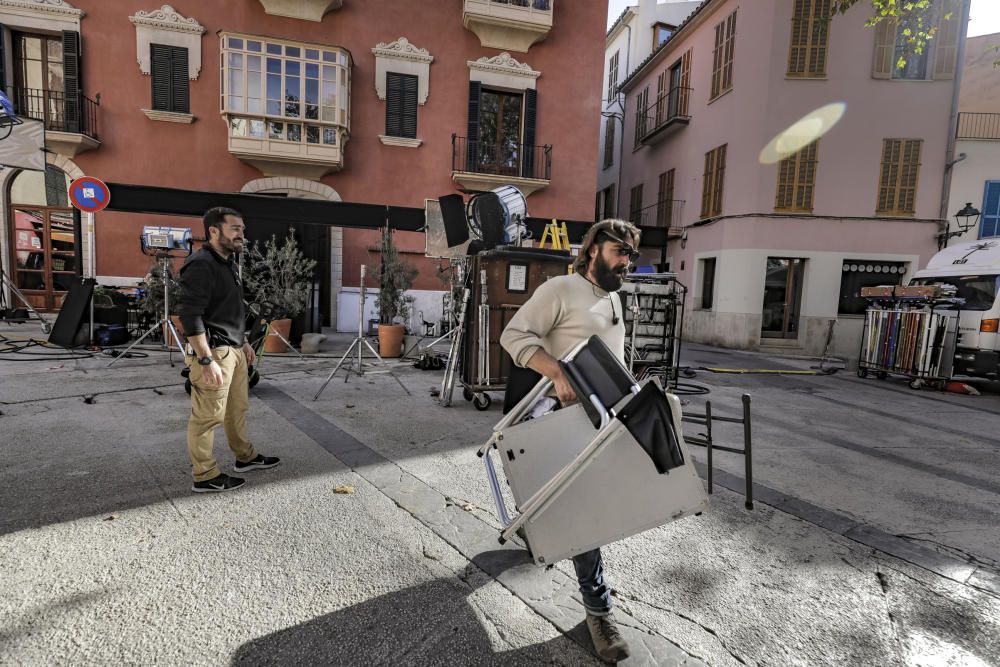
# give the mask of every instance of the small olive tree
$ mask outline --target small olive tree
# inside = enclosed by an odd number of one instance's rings
[[[243,275],[246,296],[251,303],[270,306],[273,319],[294,318],[303,312],[307,303],[316,261],[306,258],[298,245],[292,228],[281,243],[275,235],[262,244],[256,241],[251,244],[247,255]]]

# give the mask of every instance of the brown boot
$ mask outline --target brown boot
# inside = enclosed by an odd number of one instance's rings
[[[595,649],[599,657],[605,662],[614,663],[629,657],[629,650],[627,644],[620,634],[614,619],[612,615],[595,616],[588,613],[586,617],[587,626]]]

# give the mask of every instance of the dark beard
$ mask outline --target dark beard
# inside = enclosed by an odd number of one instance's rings
[[[604,260],[601,254],[597,254],[595,258],[594,275],[598,286],[608,292],[613,292],[617,291],[622,287],[628,268],[627,266],[618,271],[613,270]]]

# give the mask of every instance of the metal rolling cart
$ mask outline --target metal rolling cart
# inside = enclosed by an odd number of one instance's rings
[[[551,277],[566,274],[571,258],[569,252],[532,248],[504,246],[475,255],[471,260],[468,280],[469,296],[465,314],[460,356],[463,397],[481,411],[488,409],[492,402],[489,392],[504,391],[513,366],[513,361],[500,344],[500,336],[516,312],[530,297],[538,286]]]
[[[953,372],[959,317],[964,300],[945,293],[940,286],[886,286],[863,288],[860,295],[869,301],[861,338],[857,376],[863,378],[873,374],[880,379],[895,375],[909,378],[911,387],[917,389],[924,383],[939,384],[950,380]]]
[[[630,273],[620,291],[628,301],[624,305],[626,332],[626,357],[629,370],[640,379],[656,375],[669,391],[677,388],[683,317],[687,289],[673,273]]]

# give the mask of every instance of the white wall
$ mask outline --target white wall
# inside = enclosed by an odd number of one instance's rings
[[[430,322],[439,322],[443,316],[443,306],[442,297],[447,292],[434,290],[411,290],[406,293],[415,299],[409,324],[414,333],[422,332],[421,320],[418,312],[423,311],[423,319]],[[337,324],[336,331],[341,332],[358,332],[359,287],[343,287],[338,297],[337,304]],[[378,290],[369,288],[366,295],[365,314],[365,332],[367,332],[367,321],[371,319],[377,319],[375,304]]]
[[[954,165],[948,207],[949,219],[952,231],[957,231],[957,224],[953,215],[965,206],[965,202],[971,202],[975,208],[982,210],[986,181],[1000,181],[1000,141],[983,141],[961,140],[956,142],[956,155],[966,154],[967,158]],[[975,240],[979,237],[978,225],[961,236],[950,240],[949,244]]]

